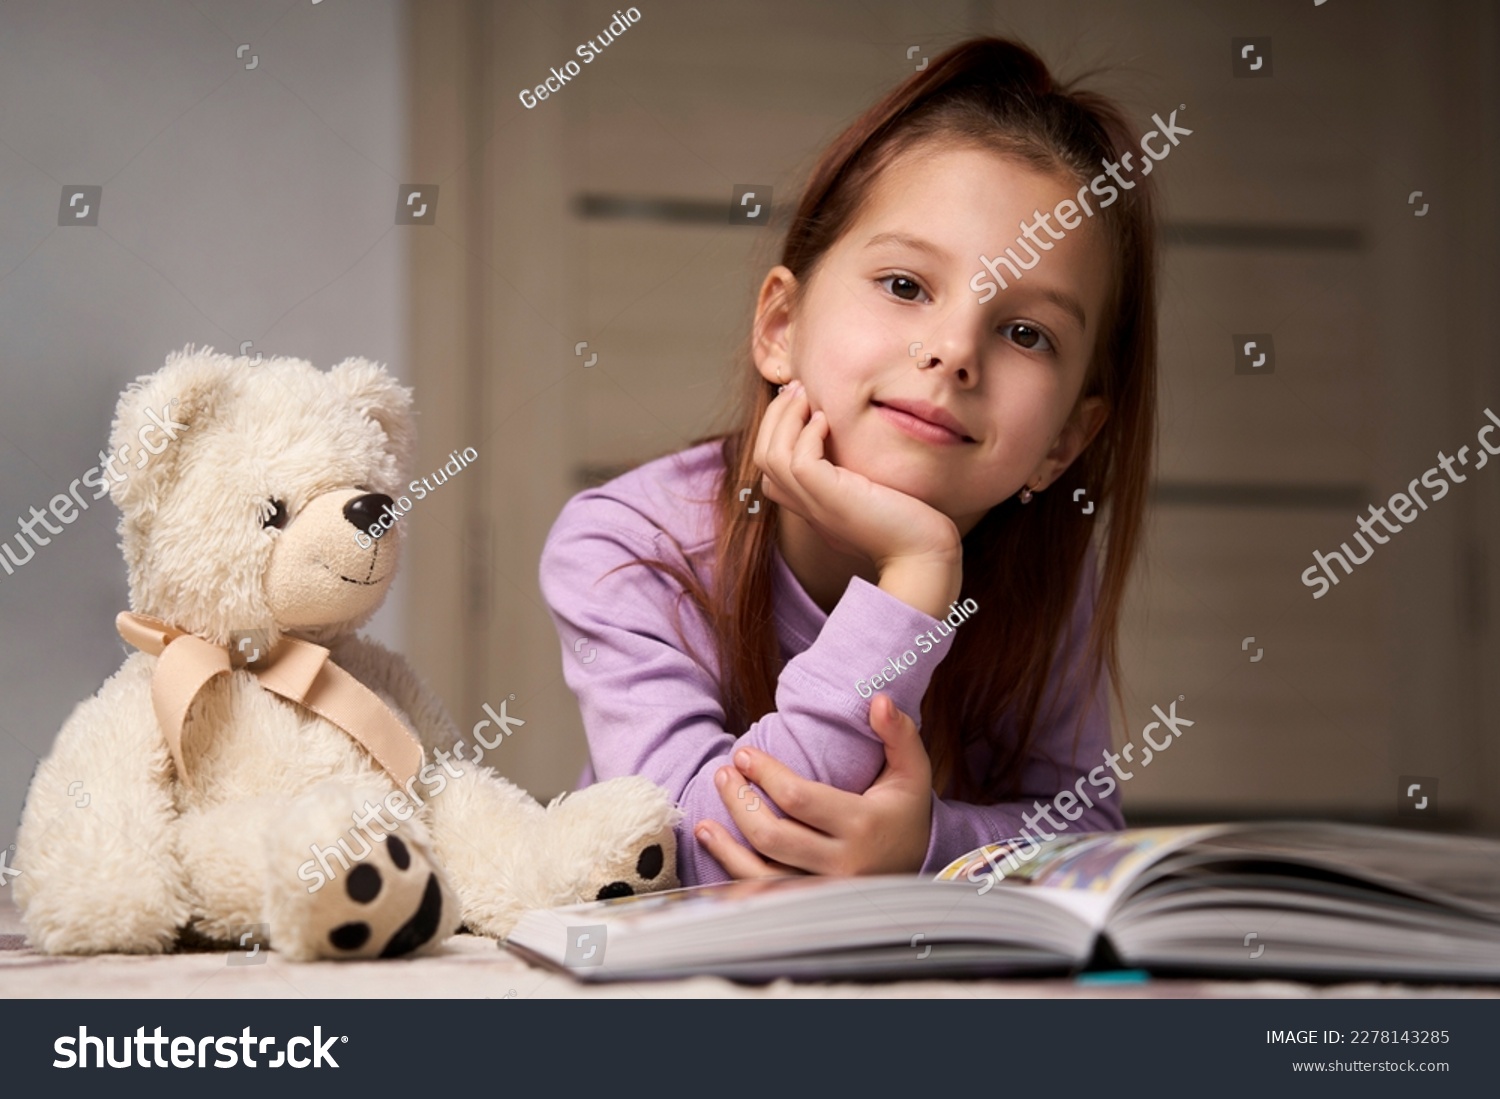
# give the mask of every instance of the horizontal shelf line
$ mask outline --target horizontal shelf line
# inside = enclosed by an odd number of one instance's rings
[[[1169,246],[1244,249],[1360,251],[1365,247],[1365,234],[1358,226],[1235,223],[1229,222],[1173,222],[1163,225],[1163,239]],[[731,226],[731,202],[660,197],[583,193],[574,198],[574,213],[587,220],[641,221],[659,224]],[[790,215],[785,205],[772,207],[769,225],[783,227]]]
[[[1250,823],[1265,821],[1305,821],[1350,823],[1393,827],[1425,832],[1474,832],[1479,822],[1473,810],[1467,807],[1433,810],[1435,816],[1418,819],[1375,806],[1339,807],[1311,803],[1288,807],[1249,808],[1241,806],[1230,807],[1209,803],[1193,806],[1152,805],[1147,803],[1125,810],[1128,827],[1170,827],[1211,822]],[[1484,829],[1485,834],[1492,834],[1493,829]]]
[[[1170,222],[1163,226],[1164,239],[1168,245],[1182,247],[1297,250],[1359,251],[1365,248],[1364,232],[1356,226],[1194,222]]]
[[[665,223],[730,225],[731,203],[727,200],[722,202],[654,197],[636,197],[595,194],[581,194],[574,199],[574,212],[585,219],[596,220],[629,220]],[[782,208],[776,206],[771,213],[771,220],[775,222]]]
[[[1370,499],[1367,487],[1360,484],[1299,485],[1268,483],[1236,483],[1169,481],[1158,481],[1153,484],[1151,502],[1159,506],[1265,508],[1327,509],[1362,508]]]

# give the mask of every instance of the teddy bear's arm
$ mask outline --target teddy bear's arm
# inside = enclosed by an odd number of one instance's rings
[[[464,923],[476,933],[503,938],[524,910],[677,886],[675,830],[680,814],[664,791],[642,777],[622,777],[557,800],[545,810],[525,791],[476,759],[487,743],[477,735],[462,738],[440,702],[403,658],[366,639],[354,638],[335,654],[340,665],[398,705],[421,735],[430,760],[443,759],[422,772],[436,781],[417,787],[426,799],[427,819],[435,851],[459,897]],[[509,729],[489,728],[488,738],[505,737]]]
[[[94,696],[76,707],[61,729],[51,753],[40,763],[30,785],[18,836],[16,896],[32,946],[49,953],[156,953],[168,950],[192,913],[172,834],[176,813],[171,787],[174,771],[152,704],[150,690],[154,658],[137,653]]]
[[[554,867],[542,847],[546,812],[530,795],[489,768],[474,763],[474,742],[465,743],[459,752],[453,751],[460,741],[458,729],[435,694],[425,685],[403,657],[366,638],[355,637],[343,642],[333,655],[342,667],[397,705],[420,735],[431,765],[422,772],[428,778],[415,789],[423,799],[434,848],[459,897],[465,924],[475,932],[497,936],[505,934],[525,908],[555,903]]]

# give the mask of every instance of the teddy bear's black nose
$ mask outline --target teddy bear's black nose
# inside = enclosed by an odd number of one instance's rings
[[[369,493],[353,498],[344,505],[342,511],[346,520],[360,530],[367,530],[371,524],[381,517],[383,512],[393,506],[393,499],[386,494]]]

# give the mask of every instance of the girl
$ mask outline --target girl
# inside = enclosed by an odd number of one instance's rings
[[[1100,97],[1059,87],[1030,50],[998,39],[976,39],[954,48],[897,87],[838,137],[818,161],[757,304],[739,426],[572,498],[551,530],[540,565],[541,585],[562,640],[566,680],[579,699],[593,762],[581,781],[641,773],[669,790],[685,811],[677,839],[683,884],[797,871],[826,874],[934,871],[983,842],[1123,827],[1110,748],[1104,668],[1118,685],[1116,626],[1141,527],[1155,425],[1154,223],[1148,178],[1127,170],[1108,204],[1089,183],[1136,146],[1118,110]],[[1102,579],[1090,543],[1107,504]]]

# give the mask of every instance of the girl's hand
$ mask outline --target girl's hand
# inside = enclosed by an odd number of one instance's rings
[[[706,819],[695,828],[696,837],[733,878],[767,877],[799,871],[838,876],[919,871],[924,861],[930,838],[932,783],[931,765],[915,723],[884,694],[877,694],[871,704],[871,726],[886,745],[886,767],[864,794],[854,794],[801,777],[780,762],[756,749],[740,748],[734,754],[736,766],[722,767],[716,776],[719,793],[741,833],[751,842],[754,852],[734,840],[721,825]],[[763,808],[750,782],[757,784],[787,816],[782,819]]]
[[[806,390],[794,380],[770,403],[757,435],[754,460],[762,472],[766,497],[800,516],[836,546],[843,544],[873,561],[881,573],[883,587],[887,574],[902,573],[902,589],[920,597],[906,600],[939,618],[959,593],[963,543],[953,519],[918,499],[829,462],[823,451],[829,428],[823,412],[812,413]]]

